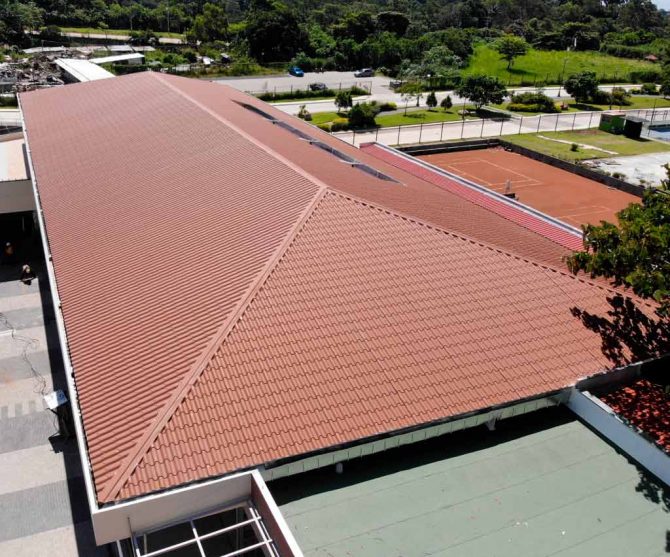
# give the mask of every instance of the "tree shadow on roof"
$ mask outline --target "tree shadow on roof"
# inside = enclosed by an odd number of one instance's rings
[[[598,315],[576,307],[571,308],[571,313],[582,321],[583,325],[590,330],[600,335],[603,354],[617,367],[661,356],[670,352],[670,323],[662,320],[642,311],[635,301],[628,297],[617,294],[606,299],[612,308],[603,315]]]

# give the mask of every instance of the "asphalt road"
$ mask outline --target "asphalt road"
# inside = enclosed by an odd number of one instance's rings
[[[316,82],[323,83],[332,89],[345,88],[357,85],[367,89],[371,87],[373,95],[382,95],[392,93],[389,87],[390,77],[377,76],[370,78],[356,78],[352,72],[341,72],[331,71],[316,73],[305,73],[304,77],[296,77],[288,74],[273,76],[259,76],[218,78],[213,81],[221,82],[240,90],[253,93],[269,92],[274,91],[281,92],[293,89],[306,89],[310,84]]]

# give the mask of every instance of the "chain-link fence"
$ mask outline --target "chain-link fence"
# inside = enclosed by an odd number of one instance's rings
[[[498,118],[470,119],[448,122],[378,128],[372,130],[337,132],[332,135],[355,145],[368,142],[376,142],[387,145],[404,145],[467,139],[494,137],[517,134],[580,130],[599,127],[601,115],[611,111],[593,111],[552,114],[544,114],[532,116],[502,116]],[[641,117],[650,123],[659,125],[667,121],[670,126],[670,108],[665,109],[633,110],[623,111],[625,115]]]

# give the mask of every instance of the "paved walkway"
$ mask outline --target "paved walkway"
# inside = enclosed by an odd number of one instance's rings
[[[2,267],[0,275],[0,556],[23,557],[60,557],[108,555],[107,549],[95,548],[77,447],[75,440],[65,441],[52,437],[57,431],[55,416],[43,407],[42,394],[65,386],[61,355],[58,344],[48,283],[42,274],[29,287],[17,281],[18,267]]]
[[[660,489],[648,476],[563,409],[555,409],[521,418],[522,423],[501,422],[493,433],[483,427],[344,464],[344,474],[337,476],[331,468],[270,483],[271,490],[306,557],[478,557],[485,556],[508,557],[667,557],[670,528],[670,491]]]

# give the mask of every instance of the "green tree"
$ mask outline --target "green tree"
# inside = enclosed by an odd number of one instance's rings
[[[404,114],[407,114],[407,108],[409,102],[415,99],[417,108],[420,104],[420,101],[423,95],[423,88],[422,84],[418,81],[410,81],[403,84],[397,91],[401,93],[401,97],[405,104],[405,109]]]
[[[398,12],[388,11],[377,14],[376,21],[377,29],[382,32],[389,32],[399,37],[404,36],[410,23],[409,19],[405,14]]]
[[[475,105],[476,109],[480,109],[485,104],[501,104],[507,94],[507,90],[501,81],[496,77],[476,75],[474,76],[466,76],[461,83],[455,90],[457,95],[467,99]]]
[[[349,112],[349,125],[353,128],[367,128],[376,126],[375,116],[378,112],[377,108],[367,103],[360,103],[353,106]]]
[[[510,69],[516,57],[521,56],[527,53],[530,47],[524,38],[513,35],[505,35],[494,43],[495,50],[500,54],[502,58],[508,62],[507,69]]]
[[[563,85],[567,93],[573,97],[578,102],[587,102],[597,95],[599,82],[594,71],[586,71],[576,74],[570,75]]]
[[[299,24],[295,12],[279,2],[255,2],[248,14],[247,19],[247,24],[245,32],[249,47],[249,54],[261,62],[282,61],[288,61],[306,44],[306,37]]]
[[[431,91],[428,95],[426,99],[426,104],[430,109],[434,109],[437,105],[438,104],[436,96],[434,91]]]
[[[446,111],[452,108],[453,104],[452,100],[450,96],[451,95],[448,95],[441,101],[440,106]]]
[[[344,109],[352,107],[353,103],[352,99],[352,95],[350,91],[339,91],[336,96],[334,103],[337,108],[339,113]]]
[[[601,225],[584,225],[584,251],[575,253],[568,258],[568,267],[574,274],[583,271],[594,277],[602,277],[613,280],[614,285],[632,289],[637,296],[654,300],[659,304],[657,313],[666,320],[670,317],[670,195],[666,182],[660,189],[645,191],[641,204],[631,204],[617,214],[619,226],[604,221]]]
[[[187,33],[187,38],[190,42],[194,43],[198,41],[204,43],[223,40],[227,37],[228,25],[228,21],[224,7],[210,3],[206,3],[203,8],[203,13],[196,16],[191,28]]]

